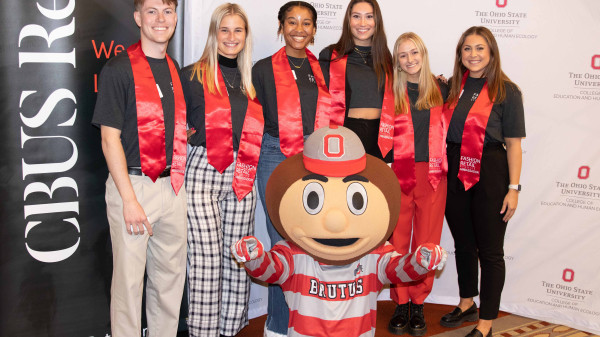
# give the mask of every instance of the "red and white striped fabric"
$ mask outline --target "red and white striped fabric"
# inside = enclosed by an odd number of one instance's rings
[[[293,337],[307,336],[320,337],[348,337],[355,336],[366,337],[375,336],[377,299],[378,294],[384,284],[410,282],[422,278],[429,270],[418,264],[416,255],[410,254],[403,256],[394,251],[393,246],[389,243],[377,248],[357,261],[343,266],[326,265],[316,261],[291,242],[282,241],[256,259],[246,262],[245,267],[250,275],[265,282],[278,284],[282,287],[290,312],[288,336]]]

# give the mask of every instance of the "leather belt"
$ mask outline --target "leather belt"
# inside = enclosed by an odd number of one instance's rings
[[[130,175],[143,176],[147,176],[147,175],[143,173],[141,168],[135,167],[128,167],[128,172]],[[171,172],[170,169],[172,168],[169,166],[168,165],[165,169],[158,177],[159,178],[169,177]]]

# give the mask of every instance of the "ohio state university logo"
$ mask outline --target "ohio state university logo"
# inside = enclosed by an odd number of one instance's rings
[[[574,274],[575,274],[573,270],[569,268],[567,268],[563,270],[562,277],[563,281],[568,282],[572,282],[574,279]]]
[[[590,171],[590,167],[588,166],[581,166],[580,168],[579,166],[577,177],[580,179],[588,179],[589,177]]]
[[[591,61],[591,65],[592,69],[599,70],[600,70],[600,55],[593,55]]]
[[[344,139],[342,135],[336,134],[329,134],[324,137],[324,153],[326,157],[331,158],[338,158],[344,156]]]
[[[508,0],[496,0],[496,6],[500,8],[506,7],[507,3]]]

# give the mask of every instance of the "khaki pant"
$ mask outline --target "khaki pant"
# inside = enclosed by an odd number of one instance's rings
[[[126,231],[123,215],[123,202],[110,174],[106,183],[106,200],[113,254],[113,273],[111,289],[111,328],[113,337],[133,337],[141,335],[141,311],[144,271],[148,274],[146,290],[146,313],[149,337],[165,337],[176,336],[186,272],[186,246],[187,228],[186,195],[184,187],[175,195],[169,177],[158,179],[153,183],[149,177],[129,175],[137,198],[150,220],[154,232],[151,238],[145,230],[144,235],[129,235]]]

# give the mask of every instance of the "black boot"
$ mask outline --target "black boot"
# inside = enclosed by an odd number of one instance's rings
[[[388,331],[396,335],[402,335],[407,331],[409,319],[409,303],[404,303],[406,304],[401,304],[397,306],[393,315],[388,325]]]
[[[427,329],[426,322],[425,322],[423,310],[424,306],[423,304],[417,304],[410,302],[410,307],[409,334],[413,336],[422,336],[426,333]]]

